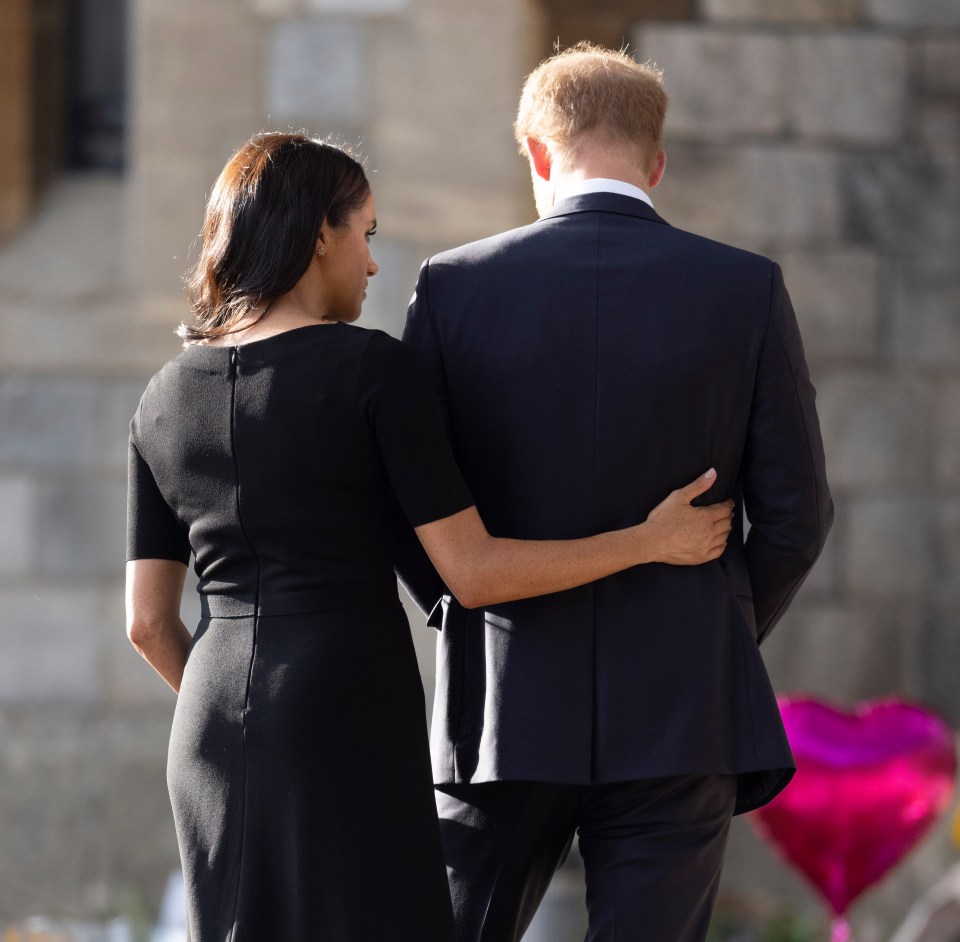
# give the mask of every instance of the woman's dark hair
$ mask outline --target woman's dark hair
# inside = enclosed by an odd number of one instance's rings
[[[259,304],[269,303],[291,290],[305,273],[313,257],[323,221],[335,229],[346,225],[349,216],[363,205],[371,191],[362,165],[338,146],[297,133],[261,133],[252,138],[231,157],[218,178],[206,208],[200,256],[186,278],[196,325],[181,324],[177,332],[186,341],[207,340],[233,331],[241,319]]]

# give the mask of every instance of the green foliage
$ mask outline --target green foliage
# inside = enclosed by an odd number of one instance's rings
[[[758,942],[817,942],[820,936],[817,928],[809,920],[789,911],[783,911],[775,915],[764,928],[758,939]]]
[[[721,909],[716,913],[707,937],[707,942],[818,942],[825,937],[823,926],[791,910],[784,909],[760,919],[755,913],[749,916],[743,912]]]

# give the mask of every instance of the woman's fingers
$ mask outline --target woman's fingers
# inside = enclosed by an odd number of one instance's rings
[[[679,500],[685,503],[690,503],[697,497],[704,493],[711,488],[716,479],[716,469],[710,468],[703,474],[685,487],[681,488],[674,492]]]
[[[733,500],[727,500],[716,504],[710,505],[704,509],[712,512],[716,519],[732,519],[734,504]]]

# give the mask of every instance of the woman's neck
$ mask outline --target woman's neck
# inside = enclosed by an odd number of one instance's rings
[[[290,295],[285,295],[268,304],[260,305],[254,308],[230,332],[206,342],[206,345],[221,346],[232,346],[264,339],[299,327],[335,323],[331,320],[324,319],[321,312],[311,310]]]

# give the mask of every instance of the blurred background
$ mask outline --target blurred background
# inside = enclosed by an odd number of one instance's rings
[[[587,39],[630,50],[663,66],[671,102],[667,127],[668,170],[653,202],[670,223],[773,256],[782,263],[803,330],[821,416],[838,517],[823,558],[763,652],[779,691],[812,693],[844,704],[894,693],[918,698],[960,725],[960,0],[151,0],[0,0],[0,933],[18,942],[31,915],[82,925],[128,926],[139,939],[156,923],[165,886],[178,861],[164,778],[166,743],[175,697],[136,655],[123,633],[123,559],[126,428],[147,378],[179,349],[172,329],[188,314],[181,284],[211,184],[231,151],[257,130],[299,128],[360,144],[369,161],[381,224],[373,249],[380,266],[360,323],[399,333],[420,260],[432,252],[534,219],[526,167],[514,149],[511,124],[522,79],[553,47]],[[797,940],[824,936],[825,924],[814,896],[737,820],[732,834],[716,937]],[[908,861],[852,911],[860,942],[889,939],[913,903],[960,859],[945,817]],[[582,888],[575,858],[558,878],[529,939],[557,942],[583,938]],[[428,699],[432,694],[432,632],[412,615]],[[52,938],[55,924],[33,924]],[[186,600],[188,625],[198,608]]]

